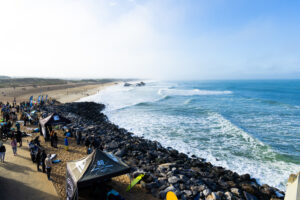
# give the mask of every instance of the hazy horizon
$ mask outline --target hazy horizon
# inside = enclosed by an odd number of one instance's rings
[[[235,0],[223,1],[183,1],[135,0],[106,0],[96,1],[92,0],[64,1],[55,0],[51,1],[23,0],[16,1],[0,1],[0,62],[1,70],[0,74],[15,77],[30,77],[79,79],[100,78],[131,78],[169,80],[229,80],[300,79],[300,26],[298,22],[300,18],[298,11],[300,2],[294,1],[284,2],[267,0],[263,2],[257,0],[251,1],[239,1]]]

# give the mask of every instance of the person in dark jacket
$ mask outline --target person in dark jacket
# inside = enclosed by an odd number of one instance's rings
[[[77,145],[80,145],[82,138],[82,133],[79,131],[76,132],[76,137]]]
[[[20,130],[16,132],[16,136],[17,144],[18,142],[21,148],[22,145],[22,133]]]
[[[3,164],[4,162],[4,161],[6,149],[2,142],[0,140],[0,160]]]
[[[56,148],[57,148],[58,140],[57,134],[58,133],[54,132],[54,137],[53,135],[54,140],[53,147]]]
[[[54,131],[53,129],[50,133],[50,137],[51,147],[54,147]]]
[[[41,151],[39,148],[38,151],[36,155],[36,161],[37,167],[37,171],[40,171],[39,167],[41,163]]]
[[[93,148],[96,149],[100,146],[100,143],[97,137],[94,137],[92,144]]]
[[[91,143],[88,137],[86,137],[85,141],[86,151],[87,149],[87,153],[88,155],[88,150]]]
[[[15,126],[16,126],[18,132],[19,130],[20,132],[20,123],[17,122]]]
[[[42,169],[43,173],[46,173],[45,159],[47,158],[47,154],[46,154],[45,150],[43,150],[41,156],[42,165]]]

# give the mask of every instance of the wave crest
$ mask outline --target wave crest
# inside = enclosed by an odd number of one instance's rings
[[[230,91],[224,91],[206,90],[201,90],[197,89],[189,90],[171,89],[162,89],[158,90],[158,92],[159,95],[168,96],[186,96],[209,95],[224,95],[231,94],[234,92]]]

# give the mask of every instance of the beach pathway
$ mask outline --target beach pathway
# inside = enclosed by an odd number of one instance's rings
[[[41,172],[37,172],[36,164],[31,161],[30,154],[28,148],[28,144],[24,138],[22,147],[18,147],[17,156],[14,156],[10,144],[9,146],[10,140],[5,143],[6,149],[5,163],[0,163],[0,199],[3,200],[13,199],[32,200],[38,200],[42,199],[49,200],[58,200],[59,198],[57,193],[51,181],[48,181],[46,174]]]

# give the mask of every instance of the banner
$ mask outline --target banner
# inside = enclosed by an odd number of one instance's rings
[[[30,106],[31,108],[32,106],[33,96],[31,96],[29,100]]]

